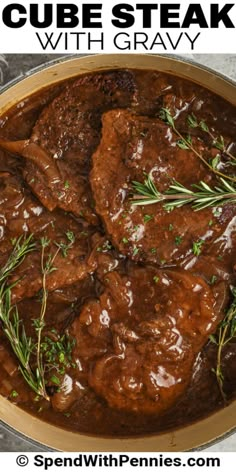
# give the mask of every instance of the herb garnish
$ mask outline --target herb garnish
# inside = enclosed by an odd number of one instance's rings
[[[212,133],[204,120],[202,120],[198,122],[197,118],[192,112],[187,118],[187,123],[190,128],[198,128],[202,131],[206,133],[210,137],[212,142],[212,146],[214,147],[228,156],[232,161],[236,161],[236,157],[227,149],[223,136],[217,136]],[[219,161],[220,161],[220,157],[218,154],[215,159]],[[218,160],[217,158],[218,155]]]
[[[72,351],[74,347],[75,343],[74,339],[70,337],[68,333],[65,333],[61,335],[56,331],[58,330],[52,329],[48,335],[43,338],[41,345],[41,349],[43,353],[45,361],[45,369],[48,371],[52,369],[56,370],[59,374],[63,375],[66,368],[75,367],[75,365],[72,361]]]
[[[216,275],[212,275],[212,276],[209,282],[210,285],[213,285],[217,282],[218,278]]]
[[[64,183],[64,187],[67,191],[70,187],[70,184],[68,180],[67,179]]]
[[[65,234],[68,241],[67,243],[61,242],[55,242],[54,240],[54,244],[61,250],[63,257],[65,257],[66,258],[68,254],[68,250],[72,247],[75,241],[75,236],[73,232],[69,230],[65,233]]]
[[[170,126],[179,139],[178,138],[177,144],[181,149],[190,150],[213,172],[219,176],[224,177],[222,178],[236,182],[236,178],[232,177],[221,172],[217,170],[217,165],[213,165],[205,159],[203,155],[195,148],[192,142],[191,136],[187,135],[186,138],[176,127],[175,120],[168,108],[161,108],[159,118],[164,122]],[[192,127],[200,127],[204,131],[211,134],[205,122],[201,121],[201,125],[196,121],[196,126],[194,126],[194,119],[195,119],[194,115],[189,115],[188,120],[188,125]],[[227,151],[222,136],[220,140],[213,138],[213,146],[220,150],[224,152]],[[236,158],[231,155],[232,158],[236,160]]]
[[[192,249],[193,253],[195,256],[199,256],[201,253],[202,247],[204,244],[204,240],[198,240],[200,241],[193,242],[193,246]]]
[[[96,250],[98,252],[106,252],[112,249],[112,245],[109,241],[105,241],[102,246],[98,246]]]
[[[153,281],[157,284],[159,282],[160,278],[158,276],[154,276],[153,279]]]
[[[154,215],[150,215],[146,214],[145,216],[144,214],[144,219],[143,217],[144,223],[148,223],[150,221],[154,218]]]
[[[17,239],[12,240],[13,247],[13,251],[11,253],[6,263],[2,269],[0,271],[0,284],[5,283],[6,280],[12,273],[23,261],[25,257],[28,253],[33,251],[35,248],[35,243],[32,241],[33,237],[31,234],[28,238],[23,238],[23,236],[22,236]]]
[[[220,186],[216,185],[213,189],[209,185],[202,181],[198,184],[192,185],[197,191],[195,192],[187,188],[178,182],[177,181],[173,181],[168,190],[163,193],[160,193],[149,175],[147,175],[144,184],[133,180],[132,185],[135,192],[131,201],[132,205],[148,205],[161,202],[168,202],[163,204],[164,210],[171,211],[175,208],[181,207],[187,204],[191,204],[192,208],[196,211],[198,211],[208,207],[216,207],[225,205],[227,203],[232,203],[236,204],[236,185],[231,184],[222,178],[219,179],[221,184]]]
[[[226,399],[224,388],[223,390],[224,376],[222,370],[222,353],[223,349],[227,344],[231,342],[234,337],[236,337],[236,287],[231,289],[233,297],[233,300],[230,307],[226,313],[225,317],[219,326],[218,330],[216,334],[210,336],[210,340],[218,346],[217,355],[216,368],[212,370],[215,373],[220,391],[222,396],[225,401]]]
[[[24,326],[21,324],[17,308],[11,304],[11,290],[12,286],[7,286],[7,279],[22,262],[27,254],[35,249],[35,245],[32,240],[32,235],[25,239],[21,237],[17,240],[5,266],[1,269],[0,274],[0,319],[2,323],[2,329],[9,341],[12,349],[19,362],[19,369],[28,385],[35,391],[35,393],[49,400],[48,396],[45,389],[45,385],[38,367],[34,370],[30,363],[31,355],[34,347],[33,342],[31,337],[27,337]]]
[[[17,391],[16,390],[12,390],[11,395],[10,393],[11,398],[17,398],[19,395]]]
[[[42,339],[43,330],[45,327],[45,317],[48,297],[47,282],[47,276],[54,271],[57,270],[54,264],[56,258],[61,249],[60,244],[53,256],[52,254],[45,255],[46,248],[50,245],[51,241],[45,237],[41,238],[41,254],[40,261],[42,277],[41,304],[39,318],[33,320],[33,325],[36,335],[36,342],[33,341],[32,337],[27,336],[24,326],[19,317],[17,306],[13,306],[11,302],[11,290],[17,283],[17,281],[8,287],[7,282],[8,277],[12,275],[15,269],[21,264],[28,253],[36,249],[36,245],[32,240],[32,235],[25,239],[21,237],[17,240],[5,266],[0,271],[0,319],[2,323],[2,329],[9,341],[12,349],[18,360],[19,364],[19,369],[26,382],[37,395],[49,401],[50,398],[47,392],[45,377],[45,371],[56,369],[60,374],[64,373],[65,367],[72,366],[71,354],[73,346],[73,342],[65,333],[62,337],[54,333],[55,341],[47,336]],[[67,237],[71,244],[74,240],[73,233],[68,233]],[[51,382],[58,385],[51,377]]]
[[[176,246],[180,246],[182,244],[183,240],[184,239],[180,236],[176,236],[175,239],[175,244]]]
[[[44,394],[42,395],[45,398],[49,399],[46,392],[45,379],[45,367],[43,361],[43,355],[41,347],[42,337],[42,331],[45,326],[45,322],[44,320],[46,312],[48,296],[48,291],[46,287],[46,280],[48,275],[57,269],[53,265],[56,258],[61,248],[59,246],[53,256],[50,253],[45,261],[45,250],[49,245],[51,241],[46,238],[41,238],[41,261],[42,283],[42,293],[41,308],[39,318],[34,320],[34,324],[35,330],[37,334],[36,353],[37,363],[37,369],[38,375],[41,380],[42,389]]]

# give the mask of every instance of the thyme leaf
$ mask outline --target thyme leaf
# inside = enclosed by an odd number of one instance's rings
[[[192,249],[193,253],[195,256],[199,256],[201,253],[202,247],[204,244],[204,240],[198,240],[200,241],[193,242],[193,246]]]

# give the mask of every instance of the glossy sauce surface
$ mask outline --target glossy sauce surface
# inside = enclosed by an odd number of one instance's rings
[[[217,181],[215,175],[201,163],[191,151],[178,148],[173,130],[159,119],[160,108],[168,107],[182,133],[187,133],[186,118],[192,112],[218,135],[222,135],[232,153],[236,147],[236,110],[230,104],[197,85],[172,76],[152,71],[121,70],[83,76],[27,99],[1,118],[1,138],[8,141],[8,151],[0,151],[0,265],[4,265],[12,249],[12,241],[23,234],[33,234],[37,247],[16,270],[11,281],[18,281],[12,292],[12,301],[16,302],[28,336],[36,337],[32,321],[38,318],[41,304],[42,275],[41,270],[40,239],[48,237],[45,258],[56,252],[59,243],[61,248],[55,260],[56,270],[47,276],[48,299],[44,335],[50,338],[67,333],[73,341],[72,360],[62,372],[54,367],[45,372],[50,402],[37,398],[24,381],[18,369],[18,364],[2,331],[0,335],[0,393],[42,419],[66,428],[91,434],[124,436],[146,434],[175,428],[206,415],[223,405],[213,369],[216,362],[216,347],[209,340],[209,335],[215,333],[231,301],[230,286],[235,286],[236,222],[236,205],[229,204],[216,211],[210,208],[195,213],[189,205],[167,213],[160,204],[134,208],[130,203],[130,187],[133,180],[143,181],[143,173],[149,173],[160,191],[165,191],[173,177],[187,187],[202,180],[212,187]],[[229,400],[236,396],[236,344],[232,341],[223,351],[224,388]],[[191,130],[193,143],[210,161],[218,154],[204,134]],[[199,255],[193,253],[193,243],[203,241]],[[52,374],[58,378],[60,386],[55,386],[51,380]],[[226,161],[221,169],[228,173]],[[68,241],[68,235],[73,235],[73,242]]]

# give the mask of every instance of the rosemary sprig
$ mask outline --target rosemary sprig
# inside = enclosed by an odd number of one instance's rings
[[[24,327],[21,323],[19,317],[17,307],[12,307],[11,302],[11,291],[8,287],[5,292],[0,291],[0,305],[4,305],[4,308],[0,307],[0,316],[3,326],[3,330],[11,345],[11,347],[19,362],[19,370],[27,383],[35,393],[49,400],[49,398],[45,390],[40,373],[37,368],[33,370],[30,364],[30,360],[31,354],[34,348],[34,345],[31,337],[27,337]]]
[[[191,137],[189,136],[185,137],[176,127],[175,120],[173,116],[171,114],[169,109],[167,108],[161,108],[159,118],[160,116],[160,119],[171,127],[176,135],[178,136],[179,140],[177,141],[177,145],[182,149],[188,149],[192,151],[209,169],[217,175],[220,176],[225,179],[229,180],[233,182],[236,182],[236,178],[232,177],[229,176],[217,170],[216,166],[213,165],[207,161],[201,153],[194,148]]]
[[[224,380],[224,376],[222,370],[222,355],[223,349],[227,344],[231,342],[234,337],[236,337],[236,288],[232,288],[233,301],[218,329],[217,335],[211,335],[210,338],[211,342],[212,342],[218,346],[217,355],[216,368],[213,370],[216,376],[220,392],[224,400],[226,400],[225,392],[223,388]]]
[[[213,207],[222,206],[228,203],[232,203],[236,204],[236,187],[222,178],[219,179],[221,186],[216,186],[212,189],[209,185],[202,181],[198,184],[193,186],[197,191],[195,192],[185,187],[177,181],[173,181],[168,190],[164,193],[160,193],[149,175],[148,174],[143,184],[134,180],[132,183],[134,194],[130,204],[135,205],[148,205],[161,202],[168,202],[163,204],[164,210],[171,211],[175,208],[181,207],[187,204],[191,204],[192,208],[196,211],[198,211],[208,207]]]
[[[30,364],[30,359],[34,346],[31,337],[27,337],[24,327],[20,322],[18,311],[16,306],[12,306],[11,299],[11,290],[12,286],[8,287],[7,284],[7,279],[22,262],[27,254],[35,249],[35,245],[32,240],[32,235],[27,238],[20,237],[15,243],[13,250],[8,259],[4,267],[0,271],[0,319],[2,323],[2,328],[10,343],[11,347],[19,362],[19,368],[21,373],[28,384],[37,394],[49,400],[38,368],[33,370]]]
[[[23,261],[26,255],[30,252],[35,249],[35,244],[32,239],[34,238],[31,234],[28,238],[24,238],[23,236],[19,237],[14,243],[14,246],[12,251],[5,265],[0,270],[0,283],[3,283],[11,274]]]

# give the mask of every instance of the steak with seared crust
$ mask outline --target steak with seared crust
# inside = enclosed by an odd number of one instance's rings
[[[1,141],[0,146],[11,152],[25,157],[24,177],[31,188],[46,208],[52,210],[58,207],[71,212],[78,216],[82,216],[92,224],[97,224],[97,219],[92,207],[92,198],[87,180],[87,173],[89,168],[91,155],[99,143],[101,127],[101,116],[104,111],[119,107],[126,107],[131,104],[135,86],[132,72],[122,71],[100,73],[77,78],[74,82],[70,82],[61,94],[45,107],[35,125],[29,140],[14,142]]]
[[[81,365],[81,375],[88,375],[88,383],[100,396],[106,400],[110,407],[147,414],[162,413],[174,404],[186,389],[191,379],[192,370],[196,357],[211,333],[215,330],[221,315],[215,308],[215,301],[212,291],[202,279],[182,270],[161,270],[148,266],[140,269],[131,263],[127,275],[121,276],[117,271],[106,274],[103,279],[104,290],[99,299],[92,300],[87,303],[73,323],[70,332],[76,340],[75,357],[77,365]]]
[[[189,204],[167,212],[161,203],[139,206],[132,205],[131,197],[133,192],[132,181],[145,182],[145,175],[149,174],[160,193],[167,190],[174,179],[191,190],[191,184],[198,184],[202,179],[212,187],[217,183],[214,174],[207,169],[192,151],[178,148],[177,139],[171,128],[158,119],[134,115],[126,110],[114,110],[103,114],[103,132],[101,142],[94,154],[90,181],[95,201],[95,207],[98,214],[103,220],[108,234],[116,248],[123,254],[137,261],[148,261],[163,265],[170,264],[180,265],[185,258],[193,254],[194,243],[200,242],[202,253],[206,253],[212,242],[219,239],[224,233],[235,217],[235,210],[233,205],[226,205],[216,214],[212,208],[207,208],[195,213]],[[211,157],[217,150],[207,149],[202,142],[196,139],[193,144],[200,152],[205,152],[205,158]]]

